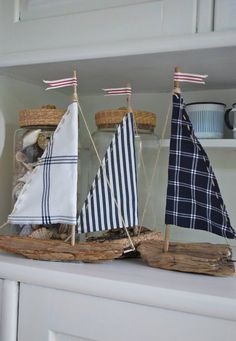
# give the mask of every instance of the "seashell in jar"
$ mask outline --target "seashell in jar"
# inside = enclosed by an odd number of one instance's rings
[[[23,151],[27,156],[28,161],[29,163],[33,163],[37,162],[40,157],[42,156],[43,152],[43,150],[37,145],[39,144],[35,144],[30,146],[29,146],[24,149]]]
[[[23,152],[19,151],[18,151],[15,156],[16,160],[17,161],[21,163],[28,171],[32,171],[33,169],[33,165],[29,163],[27,163],[28,159],[27,161],[27,157]]]
[[[70,231],[70,225],[66,224],[60,224],[58,232],[60,233],[58,234],[68,234]]]
[[[43,150],[45,150],[50,139],[52,134],[51,132],[41,132],[38,137],[37,142],[38,146]]]
[[[25,183],[23,182],[18,182],[14,187],[12,193],[12,198],[14,202],[16,201]]]
[[[44,227],[41,227],[37,229],[32,232],[32,233],[28,236],[32,238],[46,240],[51,239],[52,235],[52,231],[51,231]]]
[[[29,179],[30,177],[31,179],[31,175],[32,176],[30,171],[27,172],[20,178],[17,180],[20,182],[26,183]]]
[[[21,229],[22,227],[20,234],[20,236],[27,236],[31,234],[33,230],[32,225],[25,224],[27,225],[21,225]]]
[[[27,148],[27,147],[32,145],[36,143],[39,135],[41,131],[41,129],[37,129],[26,133],[23,138],[23,149]]]

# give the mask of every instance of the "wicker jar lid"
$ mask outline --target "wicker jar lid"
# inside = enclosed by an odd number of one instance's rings
[[[66,110],[57,109],[54,105],[47,105],[37,109],[25,109],[19,112],[19,123],[20,127],[33,126],[57,126]]]
[[[127,113],[127,108],[119,108],[117,109],[109,109],[100,111],[95,114],[95,118],[96,124],[98,128],[109,128],[113,127],[121,122],[123,118]],[[149,112],[139,110],[135,110],[133,111],[136,124],[138,128],[143,129],[153,129],[156,125],[156,114]]]

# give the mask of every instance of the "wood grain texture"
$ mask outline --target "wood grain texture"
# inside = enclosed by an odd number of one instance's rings
[[[110,260],[122,257],[125,248],[129,247],[129,242],[126,238],[104,241],[93,241],[77,243],[73,246],[62,241],[56,240],[40,240],[27,237],[11,236],[0,236],[0,249],[16,254],[22,255],[31,259],[57,261],[72,261],[95,262]],[[137,236],[131,237],[135,246],[138,246],[140,242],[147,240],[157,240],[161,238],[161,233],[149,231]]]
[[[200,243],[170,243],[169,248],[169,252],[163,252],[163,241],[144,241],[137,248],[142,258],[149,266],[164,269],[171,270],[194,273],[198,273],[219,276],[225,276],[234,274],[235,270],[232,260],[232,253],[230,247],[227,245],[220,244]]]

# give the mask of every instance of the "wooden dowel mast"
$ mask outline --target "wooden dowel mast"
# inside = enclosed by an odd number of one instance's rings
[[[168,252],[169,248],[170,234],[170,225],[166,225],[165,229],[165,233],[164,246],[163,250],[164,252]]]
[[[77,104],[79,99],[78,95],[77,88],[77,82],[73,86],[73,102],[77,102]],[[71,245],[74,246],[75,244],[75,225],[71,225]],[[75,78],[76,80],[77,81],[77,73],[75,69],[73,72],[73,78]]]
[[[77,91],[77,84],[74,84],[73,87],[73,102],[78,102],[79,99]],[[75,69],[73,72],[73,79],[74,77],[77,81],[77,73]]]
[[[169,248],[170,236],[170,225],[166,225],[165,230],[164,246],[163,249],[164,252],[168,252]],[[174,81],[174,93],[181,93],[180,84],[180,82],[175,80]],[[175,67],[174,71],[175,73],[180,72],[180,67]]]
[[[127,95],[127,106],[128,112],[133,112],[133,110],[131,104],[131,95]],[[129,82],[127,85],[127,89],[128,87],[131,88],[131,84]]]
[[[174,81],[174,92],[177,93],[181,93],[180,84],[180,82],[178,81]],[[181,72],[180,69],[180,67],[175,67],[175,74],[177,72]]]
[[[74,246],[75,244],[75,225],[71,225],[71,246]]]

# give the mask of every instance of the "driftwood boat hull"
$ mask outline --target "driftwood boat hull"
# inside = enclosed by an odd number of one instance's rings
[[[129,246],[129,242],[127,238],[123,238],[104,241],[92,241],[76,243],[74,247],[64,241],[54,240],[41,240],[27,237],[11,236],[0,236],[0,249],[32,259],[38,260],[57,261],[70,261],[93,262],[99,262],[116,259],[123,257],[124,251]],[[132,241],[136,247],[142,242],[146,240],[160,240],[163,236],[158,232],[147,231],[137,236],[132,237]]]
[[[137,248],[142,258],[149,266],[168,270],[172,270],[184,272],[197,273],[218,276],[224,276],[233,275],[235,272],[234,264],[232,260],[232,253],[231,249],[228,245],[204,243],[170,243],[168,252],[163,252],[163,241],[144,241]]]

